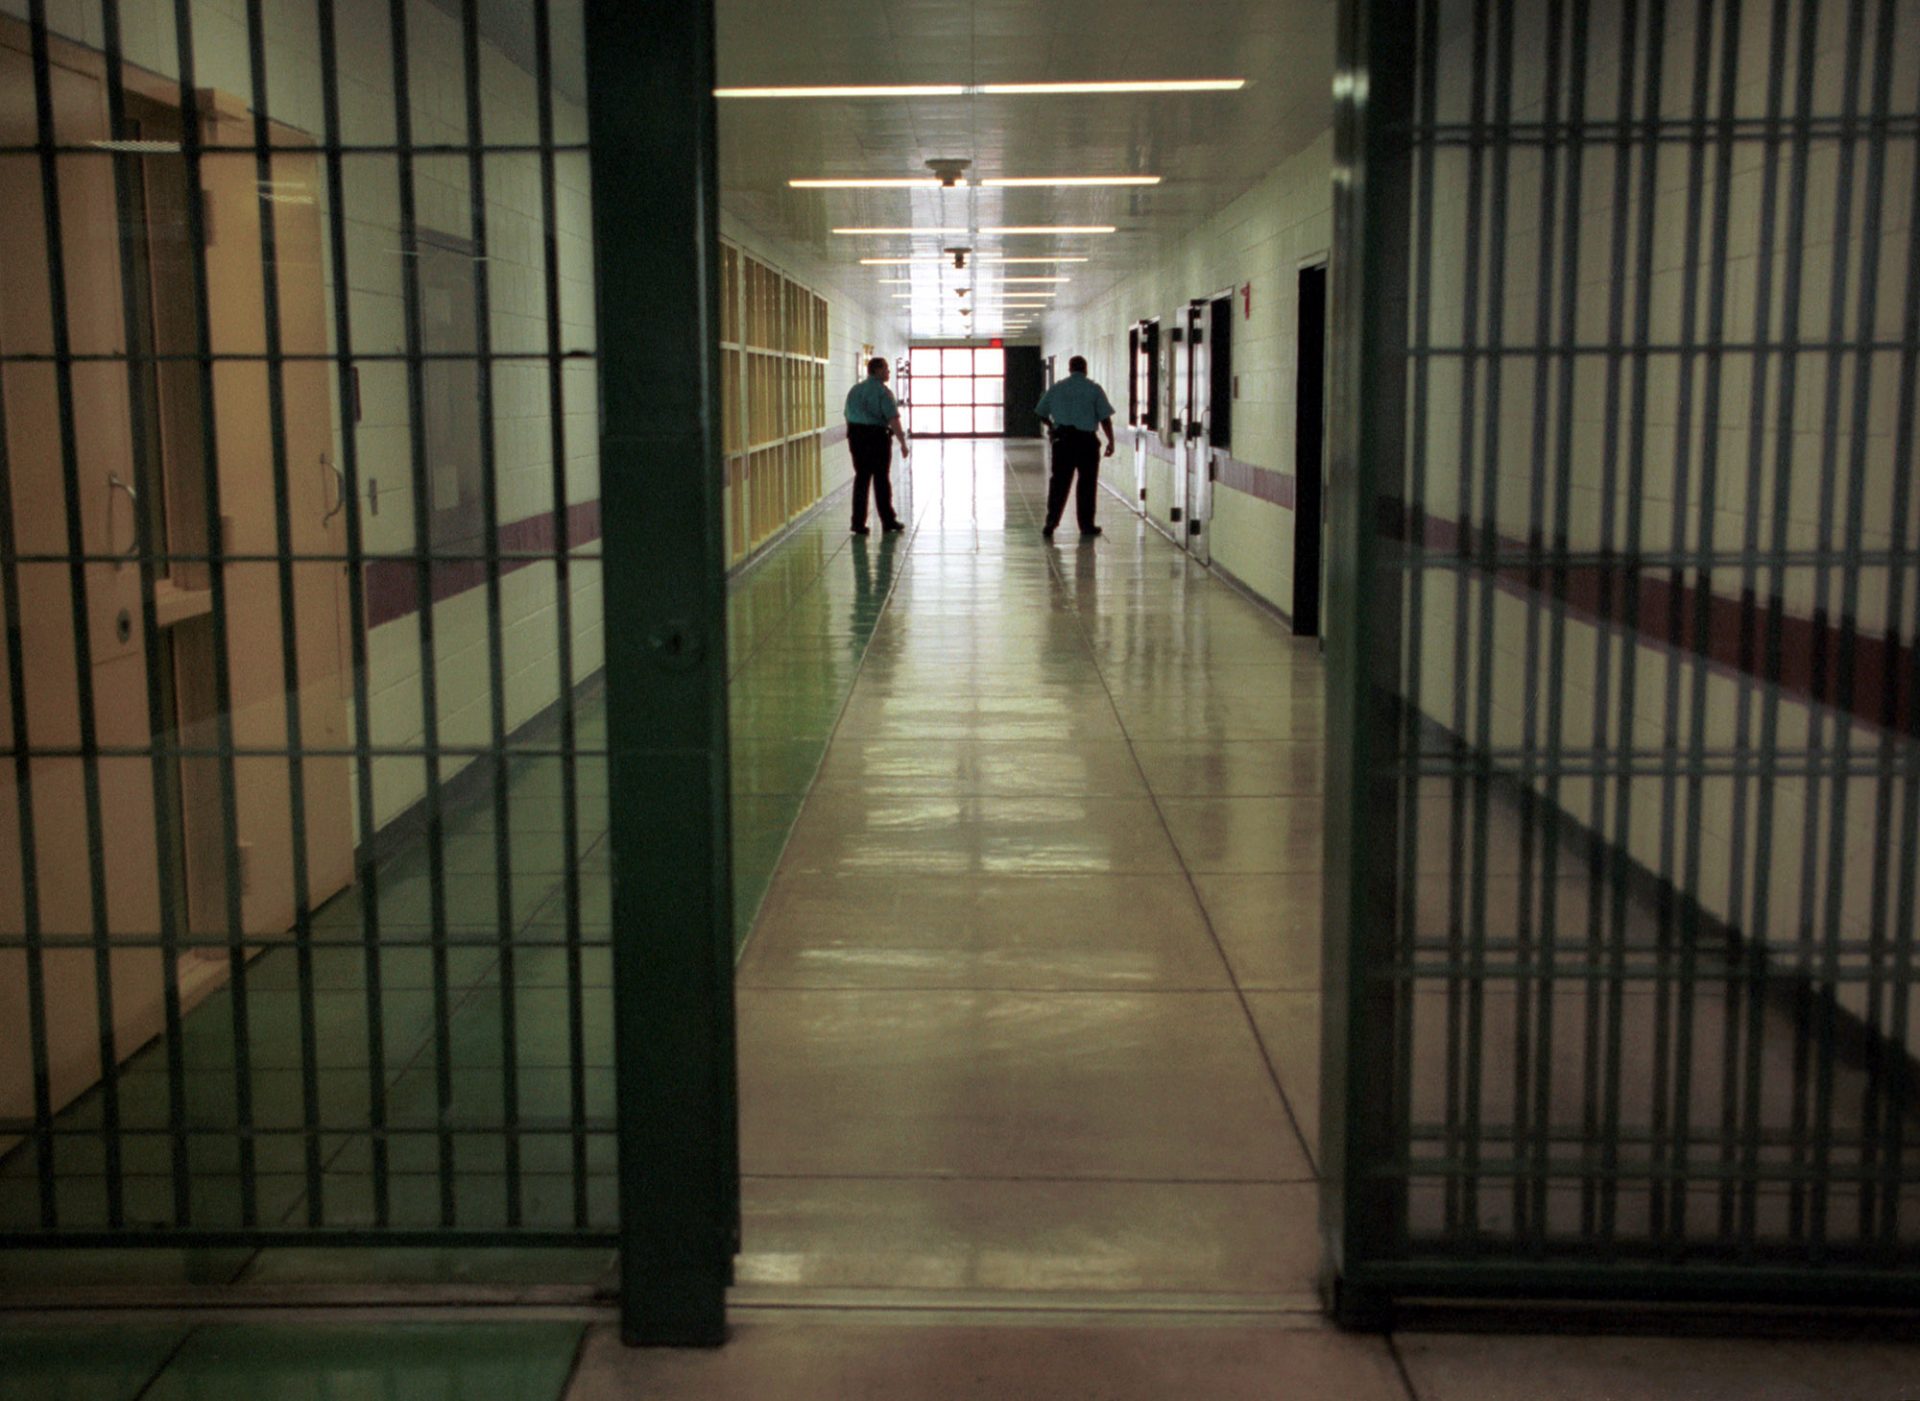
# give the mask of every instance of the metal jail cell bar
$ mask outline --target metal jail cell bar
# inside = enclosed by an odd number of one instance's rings
[[[593,361],[579,324],[562,317],[561,157],[585,155],[585,142],[557,140],[553,21],[544,2],[535,9],[537,143],[482,139],[480,16],[468,3],[439,57],[466,83],[466,140],[413,143],[408,130],[408,16],[385,4],[399,127],[395,143],[346,143],[335,1],[316,0],[319,133],[285,128],[268,85],[269,16],[250,3],[243,28],[250,106],[198,87],[190,3],[174,4],[170,76],[125,62],[117,4],[107,0],[100,54],[55,37],[41,5],[18,30],[21,75],[33,75],[35,129],[8,145],[32,160],[48,345],[0,332],[0,426],[37,410],[43,374],[67,518],[62,551],[19,514],[21,474],[40,464],[0,456],[0,581],[8,614],[9,812],[20,866],[0,955],[22,959],[22,1109],[0,1117],[0,1233],[11,1243],[613,1243],[611,1054],[600,1009],[607,953],[603,863],[605,744],[575,716],[574,561],[601,562],[598,539],[572,545],[568,365]],[[466,261],[478,317],[472,346],[444,353],[427,344],[417,267],[398,269],[412,324],[401,352],[355,347],[349,158],[366,150],[395,156],[402,241],[426,238],[411,202],[425,157],[459,158],[477,255]],[[371,549],[358,508],[308,522],[295,435],[322,423],[350,504],[370,481],[347,383],[374,363],[407,373],[415,540],[406,552]],[[179,202],[183,330],[161,345],[147,334],[145,253],[130,233],[107,241],[114,334],[103,351],[97,318],[68,331],[75,306],[76,189],[129,211],[167,180],[208,195]],[[133,744],[80,654],[70,740],[29,720],[48,675],[20,589],[56,570],[67,579],[70,647],[98,644],[105,584],[126,596],[119,640],[144,662],[136,689],[147,735]],[[506,154],[535,161],[532,278],[545,297],[542,350],[490,345],[489,161]],[[490,397],[496,366],[544,372],[552,525],[535,550],[506,543]],[[438,365],[476,376],[478,539],[431,537],[421,386]],[[393,743],[376,714],[366,569],[393,562],[415,570],[422,742]],[[478,566],[486,719],[478,734],[437,735],[435,575],[444,566]],[[536,562],[555,568],[554,704],[538,732],[509,727],[505,579]],[[118,378],[130,425],[123,507],[137,503],[134,549],[103,548],[78,479],[92,470],[101,373]],[[150,416],[157,375],[197,417],[204,478],[189,516],[169,519]],[[85,957],[98,1033],[88,1085],[51,1062],[49,961]],[[50,783],[64,763],[81,776],[83,899],[48,907]],[[182,727],[174,681],[183,578],[211,623],[204,728]],[[309,868],[316,781],[328,790],[327,832],[361,834],[349,892]],[[396,763],[432,773],[418,793],[425,834],[391,854],[372,838],[388,830]],[[109,836],[125,819],[123,775],[138,769],[154,835],[127,856]],[[258,457],[238,465],[213,451],[243,396],[256,395]],[[182,769],[214,775],[213,828],[191,829],[176,811]],[[313,714],[312,629],[337,638],[333,719]],[[115,1015],[139,998],[127,971],[146,959],[159,983],[153,1023],[123,1036]],[[260,850],[278,844],[288,913],[267,921],[256,908]],[[562,1050],[520,1044],[523,992],[567,1026]],[[326,188],[324,207],[291,208],[273,196],[289,160]],[[179,140],[147,149],[130,113],[156,103],[178,114]],[[101,143],[73,144],[73,92],[99,92]],[[516,1080],[525,1065],[563,1111],[530,1113]],[[277,830],[261,830],[257,775],[278,772]],[[204,867],[213,909],[195,912],[179,871]],[[243,617],[267,620],[259,648],[227,655]],[[157,895],[143,915],[127,899],[139,862]],[[344,624],[310,594],[315,577],[336,581]],[[427,1111],[410,1090],[431,1080]]]
[[[1405,30],[1380,6],[1357,7],[1344,37],[1355,104],[1340,108],[1338,242],[1348,295],[1336,352],[1348,417],[1334,518],[1348,604],[1328,653],[1355,722],[1331,752],[1329,874],[1328,1156],[1337,1307],[1358,1319],[1399,1293],[1526,1289],[1627,1297],[1657,1286],[1671,1295],[1911,1301],[1920,1291],[1920,1187],[1911,1004],[1920,804],[1920,669],[1911,628],[1920,554],[1912,485],[1920,248],[1904,209],[1920,139],[1911,63],[1915,15],[1894,0],[1623,0],[1518,7],[1508,0],[1435,1]]]

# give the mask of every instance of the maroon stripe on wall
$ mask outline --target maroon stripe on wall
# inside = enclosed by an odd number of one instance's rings
[[[1911,682],[1915,645],[1861,632],[1851,620],[1794,615],[1779,601],[1748,594],[1735,598],[1711,592],[1705,600],[1707,619],[1704,637],[1695,629],[1701,590],[1667,572],[1629,564],[1585,564],[1560,570],[1499,562],[1501,556],[1529,553],[1527,541],[1497,535],[1493,545],[1495,577],[1502,588],[1518,596],[1549,600],[1557,591],[1570,613],[1594,624],[1634,629],[1644,643],[1700,656],[1725,671],[1770,683],[1769,637],[1772,628],[1779,628],[1778,687],[1795,699],[1845,711],[1865,723],[1911,734],[1919,720]],[[1424,552],[1471,557],[1479,549],[1474,525],[1427,515],[1419,520],[1418,545]],[[1411,544],[1416,534],[1403,508],[1388,506],[1384,535]],[[1638,578],[1634,612],[1629,616],[1629,579]],[[1851,665],[1842,673],[1843,644],[1851,649]]]
[[[822,431],[822,446],[831,446],[845,440],[848,436],[847,425],[843,422],[828,427]]]
[[[365,566],[365,605],[369,630],[419,611],[418,565],[411,556],[373,558]],[[556,513],[550,512],[499,526],[496,546],[501,553],[541,554],[552,555],[557,549]],[[436,604],[485,584],[488,564],[484,559],[465,559],[430,564],[432,601]],[[600,504],[597,499],[573,504],[567,510],[568,545],[575,547],[601,538]],[[542,560],[533,558],[501,559],[499,572],[503,577]]]
[[[1215,456],[1215,480],[1218,484],[1289,510],[1294,510],[1296,499],[1296,477],[1292,474],[1258,467],[1228,456]]]
[[[1288,510],[1296,509],[1296,477],[1291,473],[1256,466],[1224,454],[1216,454],[1214,480],[1218,484]],[[1174,450],[1151,434],[1147,439],[1147,449],[1150,456],[1171,463],[1176,460]]]

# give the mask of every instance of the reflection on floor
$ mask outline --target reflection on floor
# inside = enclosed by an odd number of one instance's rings
[[[1321,1396],[1386,1401],[1897,1396],[1920,1374],[1920,1352],[1901,1344],[1341,1335],[1320,1323],[1314,1299],[1321,691],[1318,654],[1107,500],[1100,542],[1040,541],[1038,450],[983,444],[922,445],[913,462],[915,531],[904,544],[846,542],[836,515],[766,563],[738,604],[734,728],[744,909],[763,885],[766,899],[739,970],[746,1225],[732,1343],[719,1353],[628,1352],[603,1322],[367,1329],[337,1322],[128,1328],[108,1334],[0,1326],[0,1396],[306,1396],[349,1373],[368,1395],[877,1401],[904,1398]],[[474,1258],[381,1252],[382,1278],[455,1278]],[[312,1254],[269,1252],[228,1266],[283,1281],[316,1277]],[[499,1253],[533,1283],[602,1264]]]
[[[450,787],[440,850],[445,945],[433,941],[433,872],[425,830],[389,845],[372,887],[347,891],[315,913],[311,977],[318,1121],[363,1129],[323,1136],[314,1194],[306,1158],[299,960],[284,943],[254,951],[245,974],[246,1070],[236,1063],[233,991],[219,990],[183,1019],[181,1119],[191,1175],[191,1221],[202,1229],[242,1224],[239,1150],[243,1085],[254,1132],[256,1221],[299,1228],[317,1218],[328,1227],[371,1227],[376,1219],[370,1068],[377,1051],[385,1067],[387,1225],[432,1228],[441,1220],[441,1154],[451,1162],[455,1219],[462,1228],[498,1228],[509,1222],[508,1153],[518,1154],[519,1223],[536,1228],[614,1225],[605,699],[596,681],[576,701],[572,892],[566,878],[569,825],[556,715],[517,735],[506,768],[509,869],[499,870],[493,776],[465,775]],[[736,939],[744,942],[835,724],[888,589],[895,538],[875,546],[846,536],[837,499],[737,579],[729,595]],[[606,1278],[612,1257],[604,1250],[80,1250],[0,1257],[0,1286],[48,1282],[255,1283],[405,1279],[593,1284]],[[125,1064],[119,1081],[127,1220],[162,1223],[173,1219],[168,1046],[156,1041]],[[55,1164],[60,1222],[98,1229],[108,1221],[99,1092],[64,1113]],[[36,1227],[40,1206],[34,1155],[17,1150],[0,1162],[0,1226]],[[515,1065],[517,1135],[508,1136],[505,1064]],[[379,1035],[370,1027],[369,961],[379,987]],[[585,1107],[589,1131],[573,1132],[575,1102]],[[440,1133],[442,1096],[452,1131]]]

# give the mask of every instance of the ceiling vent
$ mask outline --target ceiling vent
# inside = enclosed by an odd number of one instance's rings
[[[945,188],[952,188],[959,185],[971,163],[968,159],[935,158],[927,160],[925,164]]]

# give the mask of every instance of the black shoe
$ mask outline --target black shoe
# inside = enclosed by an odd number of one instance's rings
[[[1055,531],[1053,527],[1043,527],[1041,533],[1044,539],[1050,540],[1054,537]]]
[[[903,521],[897,520],[883,524],[883,531],[886,533],[894,533],[903,532],[907,529]]]
[[[1102,528],[1096,526],[1088,528],[1083,528],[1080,532],[1081,538],[1089,538],[1101,536],[1105,533]]]
[[[864,537],[870,534],[869,528],[863,525],[851,526],[851,534]]]

